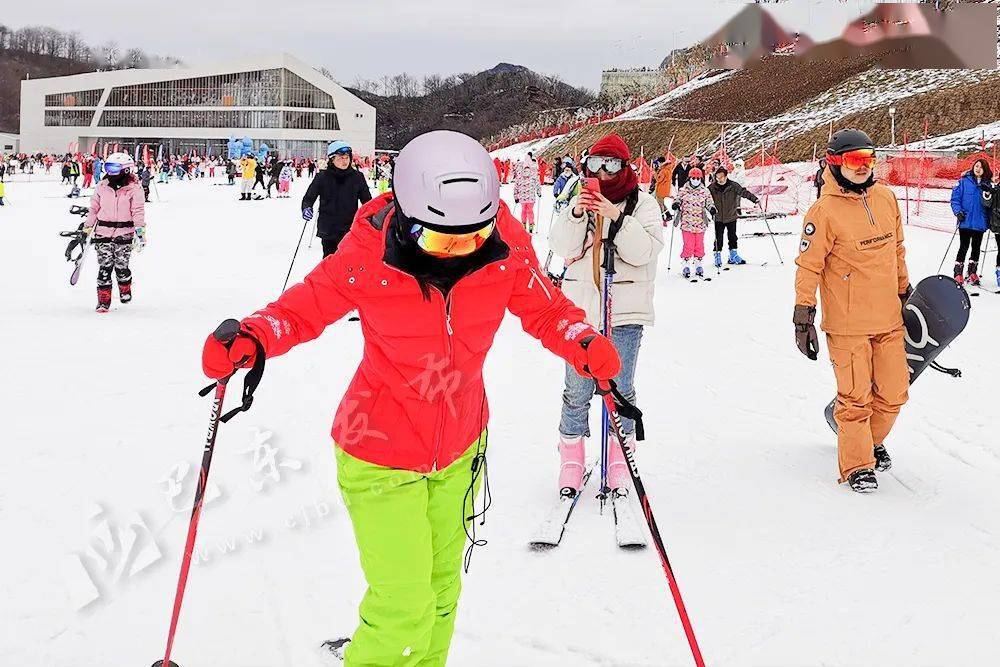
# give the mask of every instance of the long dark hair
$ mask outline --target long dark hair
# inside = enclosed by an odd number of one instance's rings
[[[991,168],[987,159],[983,158],[980,158],[975,161],[970,169],[970,173],[972,173],[974,178],[974,168],[977,163],[982,165],[983,171],[982,181],[991,184],[993,183],[993,174]]]

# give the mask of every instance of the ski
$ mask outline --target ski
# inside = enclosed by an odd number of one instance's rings
[[[638,513],[638,509],[627,491],[617,490],[611,494],[612,511],[615,523],[615,534],[618,547],[627,550],[643,549],[647,546],[644,525]]]
[[[80,256],[74,261],[74,268],[70,277],[70,285],[75,285],[77,283],[82,271],[86,259],[89,254],[90,249],[92,245],[91,241],[89,237],[85,237],[82,242],[83,246]]]
[[[561,496],[555,505],[550,508],[545,518],[536,531],[535,535],[529,542],[529,547],[534,551],[544,551],[557,547],[560,543],[568,523],[579,500],[582,496],[596,464],[596,462],[586,470],[579,492],[574,497]]]

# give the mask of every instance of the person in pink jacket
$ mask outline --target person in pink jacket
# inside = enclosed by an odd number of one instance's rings
[[[535,234],[535,220],[534,209],[540,187],[538,181],[538,167],[531,152],[528,152],[526,157],[518,164],[515,174],[514,191],[515,202],[521,205],[521,223],[530,234]]]
[[[712,195],[704,183],[703,171],[697,166],[689,171],[687,183],[680,187],[672,207],[676,213],[673,225],[681,227],[683,239],[681,258],[684,263],[682,274],[688,280],[691,276],[691,262],[695,264],[695,275],[699,278],[704,276],[702,261],[705,253],[704,236],[709,220],[713,219],[716,212]]]
[[[112,294],[112,272],[116,274],[121,304],[130,302],[132,297],[131,287],[132,275],[129,264],[133,243],[137,242],[140,248],[145,245],[145,199],[143,191],[135,174],[135,163],[126,153],[115,153],[108,157],[104,167],[106,176],[98,183],[91,199],[89,213],[84,225],[84,231],[95,247],[99,265],[97,280],[98,305],[96,311],[103,314],[110,309]]]

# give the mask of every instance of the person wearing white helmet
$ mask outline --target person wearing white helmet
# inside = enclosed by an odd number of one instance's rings
[[[133,242],[137,241],[141,247],[145,242],[145,197],[135,173],[135,163],[127,153],[115,153],[108,157],[104,165],[105,175],[97,185],[91,198],[89,213],[84,225],[84,230],[95,246],[99,267],[97,282],[98,303],[96,312],[105,313],[110,309],[113,288],[112,273],[116,275],[121,303],[129,303],[132,298],[132,274],[129,264]]]
[[[318,197],[320,204],[319,216],[316,225],[316,236],[321,239],[324,257],[334,253],[349,230],[359,207],[372,199],[371,191],[362,173],[353,167],[353,150],[346,141],[337,140],[328,144],[328,167],[316,174],[301,202],[302,218],[307,221],[314,219],[314,204]]]
[[[586,323],[586,316],[544,276],[527,233],[500,198],[498,174],[486,150],[473,138],[453,131],[434,131],[416,137],[403,148],[396,161],[393,190],[364,205],[336,253],[325,258],[302,282],[288,289],[273,303],[241,321],[241,332],[228,347],[209,335],[203,351],[203,369],[210,378],[227,377],[238,366],[252,366],[260,353],[272,358],[319,336],[326,327],[356,309],[360,315],[365,354],[333,421],[338,480],[353,527],[368,588],[353,639],[329,643],[345,654],[345,665],[445,665],[454,628],[466,537],[475,538],[476,494],[487,473],[488,405],[482,372],[483,364],[507,310],[520,318],[523,329],[588,377],[606,381],[618,374],[621,363],[613,345]]]

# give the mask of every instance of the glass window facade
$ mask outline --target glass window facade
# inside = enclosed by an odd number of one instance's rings
[[[216,107],[257,107],[280,106],[326,108],[335,108],[331,96],[288,70],[282,68],[140,84],[116,87],[112,90],[107,105],[114,107],[132,107],[155,106],[178,107],[205,106]]]
[[[336,113],[282,111],[282,117],[283,127],[295,129],[322,130],[339,130],[340,128]]]
[[[201,110],[105,110],[98,125],[102,127],[192,127],[258,129],[271,129],[280,127],[280,111],[225,111]]]
[[[89,110],[85,111],[79,110],[70,110],[66,111],[60,110],[45,110],[44,124],[49,127],[70,126],[89,126],[93,118],[94,112]]]
[[[50,94],[45,96],[45,107],[95,107],[99,105],[103,89],[88,90],[65,93]]]

